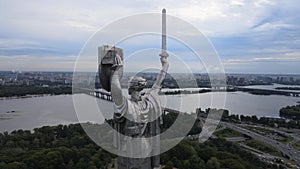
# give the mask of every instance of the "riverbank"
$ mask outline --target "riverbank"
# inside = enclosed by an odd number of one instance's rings
[[[49,95],[72,94],[72,87],[70,86],[50,86],[46,87],[40,86],[0,86],[0,99],[3,98],[24,98],[40,96]]]
[[[4,100],[19,99],[23,99],[37,97],[54,96],[50,94],[38,94],[36,95],[32,95],[18,96],[4,97],[0,97],[0,100]]]
[[[300,118],[300,104],[298,105],[288,106],[280,109],[280,116],[286,118],[290,119],[299,120]]]
[[[300,92],[290,92],[284,91],[274,90],[262,89],[248,88],[240,87],[236,87],[235,90],[238,91],[247,92],[251,94],[258,95],[276,95],[291,96],[292,94],[299,95],[300,95]],[[295,96],[298,97],[300,96]]]
[[[281,90],[300,90],[300,87],[277,87],[274,89]]]

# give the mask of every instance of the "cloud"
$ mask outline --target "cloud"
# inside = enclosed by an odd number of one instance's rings
[[[53,69],[53,67],[64,69],[68,68],[72,70],[70,60],[64,60],[70,56],[76,56],[87,39],[96,31],[100,28],[120,18],[131,15],[144,12],[159,12],[163,7],[167,8],[167,14],[179,17],[191,23],[202,32],[209,37],[224,62],[225,67],[229,65],[233,66],[239,64],[256,66],[262,73],[268,63],[276,63],[284,64],[285,67],[289,66],[290,61],[298,62],[300,47],[300,17],[298,13],[300,6],[299,2],[295,0],[278,1],[264,0],[255,0],[251,1],[241,0],[233,0],[197,1],[193,0],[181,1],[177,0],[173,1],[148,0],[142,1],[137,0],[129,1],[122,1],[118,0],[106,1],[91,0],[85,1],[35,1],[31,0],[25,1],[20,1],[14,0],[8,1],[0,0],[1,22],[0,41],[1,69],[8,68],[6,65],[11,64],[11,67],[29,70],[30,69]],[[127,51],[133,51],[144,45],[143,43],[134,43],[135,47],[128,47]],[[250,70],[248,66],[241,67],[230,69],[238,72]],[[35,63],[30,65],[28,61],[24,61],[24,65],[21,64],[21,56],[31,60]],[[56,60],[58,64],[52,66],[45,64],[51,57],[54,63]],[[169,49],[175,50],[179,48],[175,44],[170,44]],[[183,29],[181,33],[191,36],[194,32],[188,32]],[[193,65],[191,60],[190,66],[196,69],[197,65]],[[16,63],[12,62],[12,58],[17,59]],[[62,66],[65,62],[67,66]],[[153,23],[149,21],[150,26]],[[295,68],[295,72],[299,70]]]
[[[170,15],[177,16],[194,24],[204,32],[210,35],[227,34],[231,34],[238,31],[241,32],[253,25],[259,18],[269,15],[269,7],[273,4],[268,1],[240,1],[234,0],[229,3],[225,0],[217,1],[196,1],[190,0],[182,2],[160,1],[135,1],[131,2],[115,1],[110,2],[106,1],[89,1],[85,2],[63,1],[52,1],[48,3],[45,1],[41,2],[31,1],[22,2],[13,0],[1,3],[1,11],[5,14],[0,17],[2,21],[2,25],[7,32],[11,34],[12,32],[17,33],[21,36],[31,36],[44,39],[73,40],[81,40],[88,37],[91,33],[91,31],[95,31],[99,28],[119,18],[141,12],[160,12],[162,7],[166,7]]]
[[[224,59],[223,62],[225,68],[227,72],[252,73],[280,73],[299,74],[300,72],[299,68],[300,60],[300,52],[289,52],[278,55],[267,56],[261,57],[256,57],[236,58]]]

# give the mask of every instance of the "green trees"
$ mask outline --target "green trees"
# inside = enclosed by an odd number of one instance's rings
[[[25,163],[19,162],[14,162],[6,164],[7,163],[1,162],[0,163],[0,168],[3,169],[27,169],[27,165]]]
[[[20,130],[14,131],[10,134],[6,133],[0,134],[0,168],[3,169],[41,169],[39,168],[48,169],[78,169],[85,168],[94,169],[103,167],[108,165],[115,156],[103,150],[91,141],[87,135],[84,132],[80,124],[72,124],[68,126],[60,125],[51,127],[47,126],[35,129],[33,133],[29,131]]]
[[[280,110],[280,116],[283,117],[292,119],[296,119],[299,120],[300,118],[300,104],[298,105],[292,106],[288,106],[281,109]]]
[[[173,148],[167,152],[163,153],[161,156],[161,162],[165,165],[165,169],[173,168],[173,167],[181,169],[241,169],[252,168],[261,169],[266,168],[273,169],[277,169],[277,166],[270,165],[261,161],[256,157],[252,154],[243,150],[237,145],[226,141],[222,139],[215,139],[206,142],[202,144],[196,141],[183,141]]]
[[[27,164],[28,168],[35,168],[52,169],[62,169],[66,168],[66,165],[64,164],[62,156],[60,152],[59,151],[51,150],[42,150],[35,153],[27,158],[24,159],[24,162]]]
[[[97,146],[84,132],[80,124],[72,124],[70,125],[46,126],[36,129],[32,132],[24,130],[18,130],[9,134],[7,133],[0,134],[0,168],[5,169],[66,169],[106,169],[116,156],[109,153]],[[216,139],[201,143],[194,141],[184,140],[167,152],[161,154],[161,162],[165,169],[172,169],[173,167],[181,169],[234,169],[253,168],[262,169],[267,168],[271,169],[276,167],[262,162],[253,155],[243,150],[237,145],[222,139]]]
[[[219,163],[217,158],[216,157],[212,157],[207,161],[206,165],[206,169],[220,169],[220,163]]]

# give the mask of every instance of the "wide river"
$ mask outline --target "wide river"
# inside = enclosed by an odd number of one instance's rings
[[[110,118],[113,111],[113,107],[111,102],[106,101],[84,94],[78,94],[74,95],[67,95],[47,96],[27,98],[17,99],[6,99],[0,100],[0,132],[9,131],[9,132],[18,129],[30,129],[47,125],[66,124],[90,121],[99,123],[103,122],[104,118]],[[171,95],[162,97],[163,106],[187,112],[195,112],[196,107],[200,107],[203,109],[210,107],[217,108],[224,108],[229,110],[231,114],[256,115],[260,117],[263,116],[268,116],[279,117],[279,109],[288,105],[294,105],[300,101],[300,97],[280,96],[276,95],[266,96],[256,95],[240,92],[211,92],[213,93],[208,93],[184,95]]]

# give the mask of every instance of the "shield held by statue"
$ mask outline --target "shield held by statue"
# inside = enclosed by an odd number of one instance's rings
[[[117,57],[118,57],[122,60],[122,64],[124,60],[123,50],[120,48],[119,48],[112,46],[105,45],[98,48],[98,65],[99,63],[98,69],[100,82],[102,86],[102,88],[109,92],[111,91],[111,85],[112,69],[113,65],[116,65],[118,61]]]

